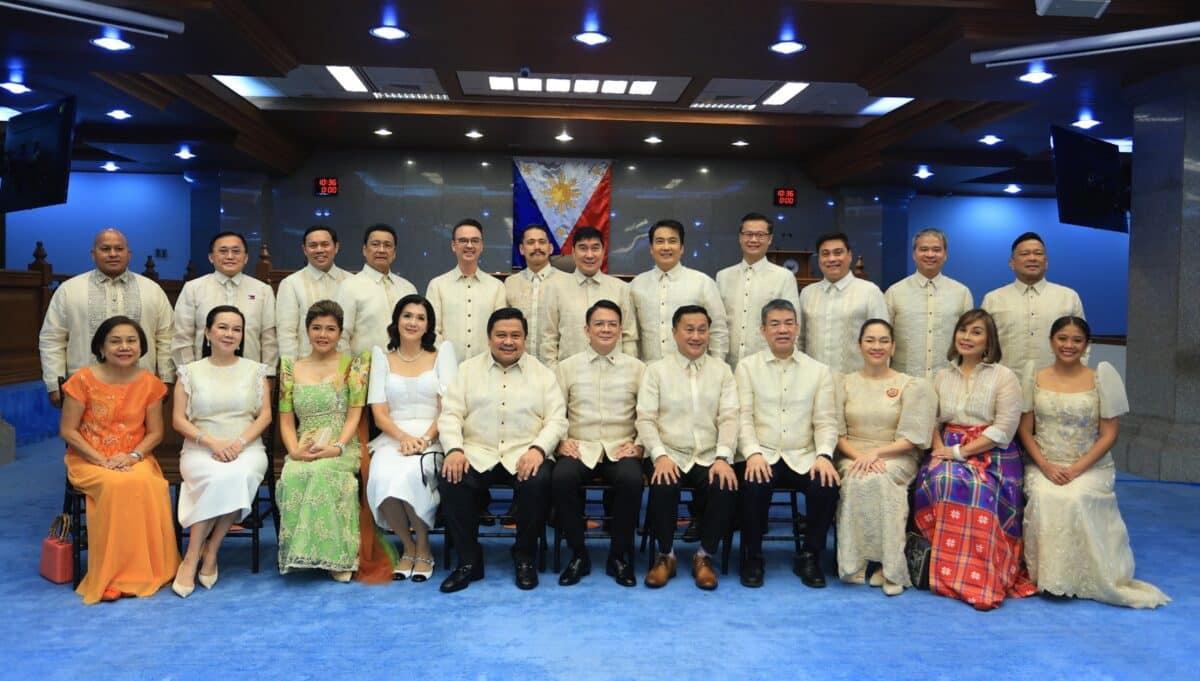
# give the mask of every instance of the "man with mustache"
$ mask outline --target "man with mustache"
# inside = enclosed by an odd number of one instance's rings
[[[395,274],[390,269],[397,255],[397,236],[392,226],[380,223],[367,228],[363,240],[364,267],[359,273],[342,281],[337,287],[334,299],[342,308],[344,315],[342,341],[355,355],[369,351],[376,346],[386,350],[389,340],[387,326],[392,323],[393,306],[404,296],[418,293],[414,285],[406,279]]]
[[[493,312],[506,306],[505,287],[498,279],[479,269],[479,262],[483,249],[482,224],[475,220],[468,218],[459,221],[452,230],[451,248],[457,259],[456,267],[448,272],[433,278],[428,285],[426,297],[434,308],[438,337],[451,342],[459,363],[486,352],[490,343],[484,325]]]
[[[540,359],[544,359],[540,349],[545,321],[541,309],[541,302],[548,285],[556,279],[567,275],[549,264],[553,249],[549,231],[544,225],[530,224],[523,230],[518,249],[526,264],[526,268],[507,277],[504,283],[508,305],[521,310],[529,323],[529,335],[526,346],[529,353]]]
[[[307,356],[310,347],[304,321],[308,309],[315,302],[334,298],[339,283],[352,275],[336,265],[334,260],[339,250],[338,238],[334,228],[323,225],[308,227],[303,235],[301,246],[307,262],[306,266],[283,279],[278,286],[276,306],[277,335],[280,357],[294,359]]]

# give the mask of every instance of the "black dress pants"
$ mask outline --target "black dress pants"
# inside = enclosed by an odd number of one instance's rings
[[[737,469],[742,498],[741,541],[748,556],[762,556],[762,538],[766,530],[770,501],[775,487],[796,489],[805,495],[806,519],[806,529],[803,548],[820,556],[826,544],[826,537],[836,509],[839,493],[838,486],[822,486],[819,480],[814,480],[807,474],[797,474],[781,459],[771,467],[772,477],[770,483],[746,482],[744,475],[745,465],[739,462]]]
[[[720,481],[716,479],[710,484],[708,479],[710,467],[696,464],[686,473],[681,473],[679,483],[650,484],[649,501],[652,511],[650,522],[660,553],[666,554],[672,550],[682,486],[691,487],[697,507],[701,509],[701,545],[707,554],[715,554],[729,527],[736,501],[736,490],[720,489]],[[653,464],[647,459],[647,467],[652,475]]]
[[[539,468],[537,474],[524,481],[519,481],[500,464],[482,473],[469,466],[460,483],[451,483],[439,474],[439,489],[444,520],[459,559],[459,564],[481,564],[483,556],[478,539],[479,527],[479,503],[481,492],[494,484],[512,484],[514,489],[514,502],[517,507],[517,532],[514,556],[519,561],[535,561],[538,539],[543,536],[550,497],[553,461],[546,459]]]
[[[578,459],[560,456],[556,461],[552,477],[553,500],[558,524],[562,530],[568,545],[576,556],[586,557],[583,485],[594,479],[597,471],[613,489],[611,508],[611,536],[609,554],[613,556],[632,555],[634,535],[641,504],[643,485],[641,458],[631,457],[613,461],[603,458],[597,463],[596,469],[589,469]]]

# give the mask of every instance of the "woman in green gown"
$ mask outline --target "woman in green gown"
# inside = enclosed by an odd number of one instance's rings
[[[361,447],[356,433],[366,399],[369,365],[366,355],[354,357],[337,352],[344,317],[340,305],[326,299],[311,306],[306,316],[306,329],[312,349],[309,355],[295,361],[283,359],[280,374],[280,433],[288,454],[276,490],[280,519],[278,566],[282,574],[298,568],[327,569],[334,580],[347,583],[359,566],[360,535],[357,473],[360,468]]]

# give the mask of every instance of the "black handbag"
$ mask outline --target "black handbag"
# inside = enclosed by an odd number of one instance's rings
[[[924,535],[915,531],[907,532],[904,552],[911,581],[914,587],[925,590],[929,590],[930,586],[929,580],[931,552],[932,548],[931,543]]]

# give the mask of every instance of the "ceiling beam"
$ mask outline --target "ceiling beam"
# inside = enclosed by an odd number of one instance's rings
[[[963,37],[963,30],[956,16],[951,16],[940,21],[924,34],[909,41],[898,51],[879,61],[877,65],[856,79],[857,83],[873,96],[882,91],[888,83],[930,58],[938,54]]]
[[[363,114],[449,116],[485,118],[559,119],[739,126],[761,126],[785,128],[807,127],[857,128],[872,120],[871,117],[822,114],[767,114],[684,109],[658,109],[619,107],[467,102],[436,102],[395,100],[258,98],[254,103],[263,111],[329,112]]]
[[[174,95],[139,75],[134,73],[120,73],[90,72],[93,76],[120,91],[156,109],[162,111],[176,99]]]
[[[262,56],[281,77],[285,75],[301,64],[292,51],[271,27],[242,0],[213,0],[212,4],[216,10],[242,38],[245,42]]]
[[[181,142],[212,144],[232,144],[237,136],[233,131],[215,129],[201,130],[186,128],[158,126],[141,126],[133,127],[121,124],[81,123],[75,127],[76,138],[88,144],[177,144]]]
[[[879,155],[884,162],[896,162],[910,164],[928,164],[932,166],[951,166],[989,168],[993,167],[1002,168],[1012,167],[1025,160],[1025,156],[1019,152],[999,149],[962,150],[953,149],[887,149]]]
[[[956,117],[948,122],[961,132],[967,132],[999,121],[1021,112],[1025,111],[1035,106],[1035,102],[988,102],[968,112]]]

